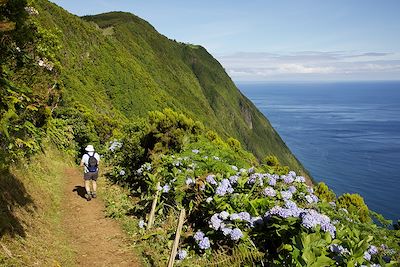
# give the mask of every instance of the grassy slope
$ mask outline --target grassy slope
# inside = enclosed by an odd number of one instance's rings
[[[38,7],[43,23],[47,28],[59,28],[63,46],[60,57],[63,67],[63,79],[65,86],[65,99],[67,103],[73,99],[94,110],[114,117],[131,119],[140,116],[146,115],[149,110],[157,110],[167,107],[183,112],[200,121],[223,136],[232,136],[238,139],[260,158],[268,154],[276,154],[283,164],[287,164],[295,171],[304,169],[292,154],[267,120],[246,97],[241,94],[219,63],[202,47],[175,42],[158,33],[150,24],[132,14],[120,12],[114,12],[84,18],[87,22],[44,0],[39,0],[40,6]]]
[[[63,194],[63,188],[64,168],[69,165],[63,153],[51,148],[45,153],[34,156],[27,165],[20,165],[12,167],[10,171],[2,170],[0,174],[0,209],[1,213],[0,220],[0,266],[60,266],[73,266],[74,255],[60,226],[61,219],[60,206]]]

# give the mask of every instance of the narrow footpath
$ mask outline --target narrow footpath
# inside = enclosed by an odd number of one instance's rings
[[[85,192],[82,175],[76,168],[69,168],[65,170],[66,187],[62,206],[63,218],[63,227],[70,238],[72,246],[77,255],[76,266],[92,267],[103,266],[140,266],[139,262],[135,257],[133,250],[130,248],[123,232],[118,223],[110,218],[106,218],[104,214],[104,203],[98,198],[87,201],[84,197]]]

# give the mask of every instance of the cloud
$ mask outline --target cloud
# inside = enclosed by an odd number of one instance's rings
[[[293,53],[275,53],[253,52],[240,52],[228,55],[222,55],[216,56],[232,78],[237,81],[244,80],[282,80],[305,79],[335,79],[339,80],[358,79],[399,79],[400,75],[400,56],[394,53],[376,52],[369,52],[365,53],[341,51],[319,52],[321,51],[304,51]]]

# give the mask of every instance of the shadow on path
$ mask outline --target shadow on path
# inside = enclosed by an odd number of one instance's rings
[[[86,199],[85,194],[86,194],[86,190],[85,187],[81,186],[75,186],[75,188],[71,191],[78,193],[76,194],[82,198]]]

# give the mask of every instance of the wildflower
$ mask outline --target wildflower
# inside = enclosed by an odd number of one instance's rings
[[[208,237],[204,237],[198,244],[200,249],[206,250],[206,249],[210,248],[210,244],[209,239]]]
[[[140,220],[138,224],[139,228],[144,228],[144,227],[146,223],[142,220]]]
[[[181,260],[185,259],[187,255],[187,251],[186,250],[182,250],[182,249],[178,251],[177,255],[179,260]]]
[[[231,240],[237,241],[238,240],[243,237],[243,235],[242,231],[238,228],[234,228],[230,233],[230,236]]]
[[[198,154],[200,151],[197,149],[193,149],[192,151],[194,154]]]
[[[263,192],[263,193],[265,196],[274,197],[276,196],[276,192],[272,187],[268,187],[264,189]]]
[[[212,197],[208,197],[206,200],[207,203],[209,203],[214,199]]]
[[[126,170],[121,170],[119,173],[120,176],[124,176],[126,174],[125,171]]]
[[[201,231],[197,231],[195,235],[194,236],[195,241],[198,242],[202,240],[205,236],[205,234]]]
[[[206,177],[206,181],[211,184],[213,185],[217,185],[217,183],[214,178],[216,176],[214,175],[209,175]]]

